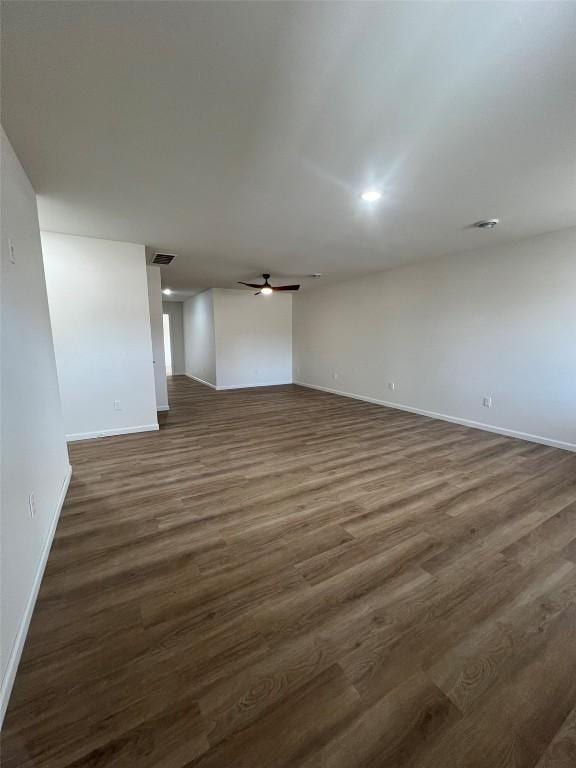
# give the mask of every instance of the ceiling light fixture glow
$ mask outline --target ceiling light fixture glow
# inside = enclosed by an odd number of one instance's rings
[[[264,295],[268,295],[272,294],[273,291],[271,287],[267,286],[265,286],[261,289],[261,293]]]
[[[366,190],[362,192],[360,196],[363,201],[371,203],[376,202],[381,199],[382,195],[381,191],[377,189],[372,188]]]
[[[172,294],[172,290],[168,288],[166,288],[162,290],[162,293],[165,295],[170,295]]]

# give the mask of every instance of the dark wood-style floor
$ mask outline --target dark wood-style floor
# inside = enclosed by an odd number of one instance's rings
[[[576,757],[576,456],[565,452],[293,386],[217,393],[180,376],[170,380],[171,409],[158,432],[72,444],[73,476],[7,715],[3,745],[3,768],[283,768],[397,768],[575,768]]]

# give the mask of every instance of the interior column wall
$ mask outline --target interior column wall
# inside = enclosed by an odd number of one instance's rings
[[[42,232],[42,244],[59,382],[67,436],[71,440],[158,429],[145,250],[143,245],[53,233]]]

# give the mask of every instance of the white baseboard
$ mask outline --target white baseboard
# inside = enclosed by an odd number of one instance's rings
[[[2,725],[18,667],[38,594],[54,536],[68,488],[72,474],[72,468],[70,465],[63,482],[52,521],[43,547],[32,587],[10,656],[0,688],[0,726]]]
[[[255,388],[275,386],[281,386],[289,384],[292,384],[292,379],[287,381],[277,381],[260,383],[242,384],[219,386],[215,387],[219,391],[250,388]]]
[[[217,391],[221,391],[238,389],[263,387],[274,386],[280,386],[290,384],[292,384],[292,380],[277,381],[265,382],[261,383],[241,384],[227,385],[221,386],[215,385],[198,377],[189,374],[185,374],[188,378],[192,379]]]
[[[94,432],[80,433],[66,435],[66,439],[68,442],[79,441],[98,438],[136,433],[159,430],[159,425],[157,424],[152,424],[97,431]]]
[[[300,386],[379,405],[413,413],[431,418],[442,420],[485,431],[566,450],[576,452],[576,444],[557,440],[555,439],[500,427],[436,412],[416,408],[370,397],[356,394],[295,380],[294,384]]]
[[[189,378],[194,380],[198,382],[215,390],[218,388],[213,384],[200,378],[187,373],[185,375]]]
[[[170,406],[168,405],[164,406],[157,406],[156,410],[158,411],[156,412],[163,412],[168,411],[170,410]]]

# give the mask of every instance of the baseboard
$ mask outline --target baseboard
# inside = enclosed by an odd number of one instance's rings
[[[69,442],[86,440],[112,436],[124,435],[134,433],[153,431],[159,430],[159,425],[157,424],[152,424],[97,431],[93,432],[79,433],[66,435],[66,440]]]
[[[165,405],[167,406],[157,406],[157,409],[156,407],[157,412],[162,412],[169,411],[170,409],[169,405]]]
[[[72,474],[72,468],[70,465],[62,485],[55,511],[41,555],[33,585],[15,641],[13,646],[0,689],[0,726],[2,725],[26,638],[38,594],[54,536],[69,485]]]
[[[185,375],[189,378],[194,380],[198,382],[215,390],[218,388],[213,384],[200,378],[187,373]]]
[[[264,387],[273,386],[280,386],[290,384],[292,384],[292,380],[275,381],[260,383],[226,385],[223,386],[215,385],[198,377],[189,374],[185,374],[188,378],[192,379],[217,391],[222,391],[239,389]]]
[[[246,384],[242,384],[219,386],[215,387],[219,391],[232,390],[236,389],[255,388],[275,386],[282,386],[292,384],[292,379],[287,381],[277,381],[260,383]]]
[[[393,402],[356,394],[295,380],[294,384],[300,386],[354,399],[417,414],[431,418],[442,420],[481,430],[561,449],[576,452],[576,444],[532,434],[495,426],[475,421],[449,415],[398,404]]]

